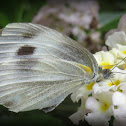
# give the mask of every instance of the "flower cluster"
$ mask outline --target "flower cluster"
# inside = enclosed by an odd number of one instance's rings
[[[95,52],[101,49],[101,46],[99,46],[95,43],[101,43],[101,36],[100,32],[96,31],[97,28],[101,26],[99,25],[98,20],[98,13],[99,7],[98,2],[97,2],[93,0],[71,0],[73,1],[65,0],[60,1],[58,0],[47,0],[47,5],[43,6],[35,16],[32,21],[34,23],[36,23],[44,25],[54,29],[67,35],[73,38],[79,42],[84,46],[90,50],[90,51]],[[90,33],[88,32],[87,34],[86,30],[90,31]]]
[[[51,0],[47,0],[47,2],[48,4],[42,7],[36,16],[34,17],[32,22],[50,26],[50,27],[57,28],[55,27],[59,28],[57,30],[62,32],[63,31],[67,28],[73,25],[73,26],[84,29],[96,28],[97,27],[97,23],[98,13],[99,7],[97,2],[92,0],[84,1],[80,0],[76,1],[72,0],[74,1],[62,0],[63,1],[55,0],[56,1]],[[66,25],[67,27],[64,26]]]
[[[126,124],[126,67],[125,63],[126,51],[126,33],[124,27],[123,27],[118,30],[113,30],[107,34],[107,38],[105,44],[111,49],[108,51],[102,51],[98,52],[93,56],[96,58],[98,65],[102,67],[102,69],[109,69],[112,71],[113,75],[111,78],[103,80],[98,83],[93,83],[85,85],[82,87],[76,92],[71,95],[71,100],[72,98],[73,102],[78,102],[81,98],[81,105],[78,109],[78,111],[69,117],[73,122],[73,123],[78,124],[80,120],[86,120],[90,125],[95,126],[109,126],[109,122],[113,119],[113,125],[116,126],[125,126]],[[126,20],[126,15],[119,21],[119,26],[124,26],[124,17]]]

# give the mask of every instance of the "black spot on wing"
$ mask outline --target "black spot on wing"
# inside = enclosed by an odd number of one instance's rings
[[[26,45],[21,47],[20,47],[17,52],[17,55],[30,55],[34,53],[35,47],[29,46],[30,45]]]

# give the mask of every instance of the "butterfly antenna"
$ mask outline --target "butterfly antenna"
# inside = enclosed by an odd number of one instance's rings
[[[119,63],[115,65],[104,77],[104,78],[111,73],[113,69],[117,67],[120,63],[126,59],[126,57],[124,57],[121,61],[117,62]]]
[[[110,80],[112,84],[113,86],[114,84],[111,78],[110,79]]]
[[[111,69],[111,71],[116,67],[123,61],[126,59],[126,57],[124,58],[117,64]]]

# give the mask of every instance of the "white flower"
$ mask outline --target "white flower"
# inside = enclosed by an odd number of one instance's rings
[[[108,38],[105,43],[107,45],[111,48],[117,48],[117,44],[124,45],[126,45],[126,37],[125,32],[121,31],[120,32],[116,32],[109,36],[108,37]]]
[[[119,21],[118,26],[116,29],[112,29],[106,33],[105,38],[106,40],[107,38],[107,37],[111,35],[115,32],[124,31],[126,34],[126,21],[125,23],[126,19],[126,14],[122,16]]]
[[[109,122],[108,122],[113,114],[112,109],[112,92],[103,92],[103,93],[95,95],[94,93],[93,96],[88,98],[85,105],[87,110],[91,111],[86,115],[85,114],[85,119],[90,125],[95,126],[109,126]]]
[[[123,82],[121,86],[120,85],[120,90],[124,93],[126,93],[126,82]]]
[[[116,48],[112,48],[110,51],[110,52],[116,59],[118,56],[119,50]]]
[[[78,102],[82,97],[85,98],[83,97],[87,98],[89,94],[93,93],[92,92],[92,88],[95,83],[89,83],[91,84],[86,84],[84,85],[71,95],[71,98],[73,102]]]
[[[112,70],[113,76],[112,78],[104,80],[98,83],[97,83],[93,86],[93,90],[95,94],[97,93],[98,94],[102,92],[105,92],[111,90],[115,91],[119,89],[117,88],[121,87],[119,86],[123,84],[123,82],[126,82],[126,71],[124,70],[122,70],[116,67],[117,68],[115,68]]]
[[[126,124],[126,93],[122,93],[117,91],[117,92],[114,93],[112,98],[114,107],[113,109],[115,121],[114,119],[114,126],[125,126]],[[126,88],[126,85],[125,86]]]
[[[95,53],[94,56],[95,57],[97,62],[100,67],[101,65],[103,69],[109,69],[113,67],[115,60],[114,56],[109,52],[100,51],[100,52]]]
[[[85,115],[87,112],[87,110],[82,108],[83,107],[79,107],[77,112],[71,115],[69,118],[73,123],[74,124],[78,125],[80,123],[78,122],[82,120],[83,122],[84,120]]]
[[[84,41],[86,37],[86,32],[85,34],[84,29],[83,31],[80,27],[76,26],[74,27],[73,27],[72,31],[73,35],[78,37],[78,41],[81,42],[83,42]]]
[[[74,124],[78,125],[80,123],[78,122],[82,120],[82,122],[85,118],[85,114],[89,113],[88,112],[88,111],[85,106],[85,103],[88,96],[84,96],[86,97],[81,98],[81,105],[78,109],[78,111],[70,116],[69,118]]]
[[[117,47],[112,49],[112,50],[109,51],[114,55],[116,59],[116,63],[117,63],[122,60],[122,59],[126,57],[126,45],[123,45],[117,44]],[[123,63],[123,62],[122,61],[122,63]]]
[[[79,124],[80,119],[81,120],[84,120],[85,114],[89,111],[85,108],[85,104],[87,97],[88,99],[88,94],[89,96],[92,92],[93,91],[92,88],[94,84],[95,83],[89,83],[91,84],[86,84],[84,85],[71,95],[71,98],[73,102],[78,102],[81,98],[81,105],[78,109],[78,111],[70,116],[69,119],[75,124]]]
[[[116,89],[115,88],[116,85],[113,85],[111,81],[110,80],[107,80],[97,83],[93,86],[93,90],[95,94],[100,94],[100,93],[108,91],[112,89]],[[109,84],[110,84],[110,85],[109,86]]]
[[[126,54],[126,45],[123,45],[117,44],[117,49],[122,53],[120,54],[124,55],[125,58]]]

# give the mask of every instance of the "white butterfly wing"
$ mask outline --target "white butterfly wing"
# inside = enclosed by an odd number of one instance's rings
[[[21,61],[17,60],[4,63],[0,69],[0,104],[1,104],[7,107],[12,111],[18,112],[19,111],[26,111],[36,109],[40,109],[48,107],[55,107],[64,100],[65,97],[67,96],[83,84],[84,84],[84,75],[85,71],[80,67],[77,64],[60,60],[44,59],[36,61],[37,60],[28,60],[24,59]],[[85,79],[87,79],[86,76]]]
[[[70,39],[57,32],[45,27],[39,25],[24,23],[14,23],[6,26],[2,31],[0,38],[0,66],[1,64],[0,71],[0,104],[6,106],[11,111],[17,112],[22,111],[26,111],[36,109],[43,109],[47,112],[52,110],[59,104],[63,101],[65,97],[66,97],[77,89],[87,81],[91,79],[93,75],[93,73],[88,72],[83,69],[78,63],[89,67],[97,73],[97,64],[92,65],[95,60],[89,57],[90,53],[86,54],[88,51],[86,52],[82,50],[83,48],[79,45]]]
[[[2,32],[2,36],[0,39],[1,47],[0,51],[2,51],[2,53],[8,51],[6,52],[10,51],[9,55],[12,56],[14,55],[15,57],[15,51],[17,51],[18,52],[20,47],[23,46],[28,46],[26,45],[32,46],[28,48],[33,49],[35,57],[36,58],[46,57],[59,58],[69,61],[73,61],[84,65],[90,67],[93,72],[97,72],[98,70],[97,62],[96,61],[92,54],[86,49],[78,43],[74,41],[66,36],[56,31],[49,28],[45,27],[41,25],[29,23],[12,23],[10,24],[9,24],[4,28]],[[6,55],[5,53],[2,55]],[[20,52],[19,55],[21,55]],[[8,58],[8,53],[7,56]],[[2,44],[3,42],[3,46]],[[5,44],[6,42],[6,46]]]

